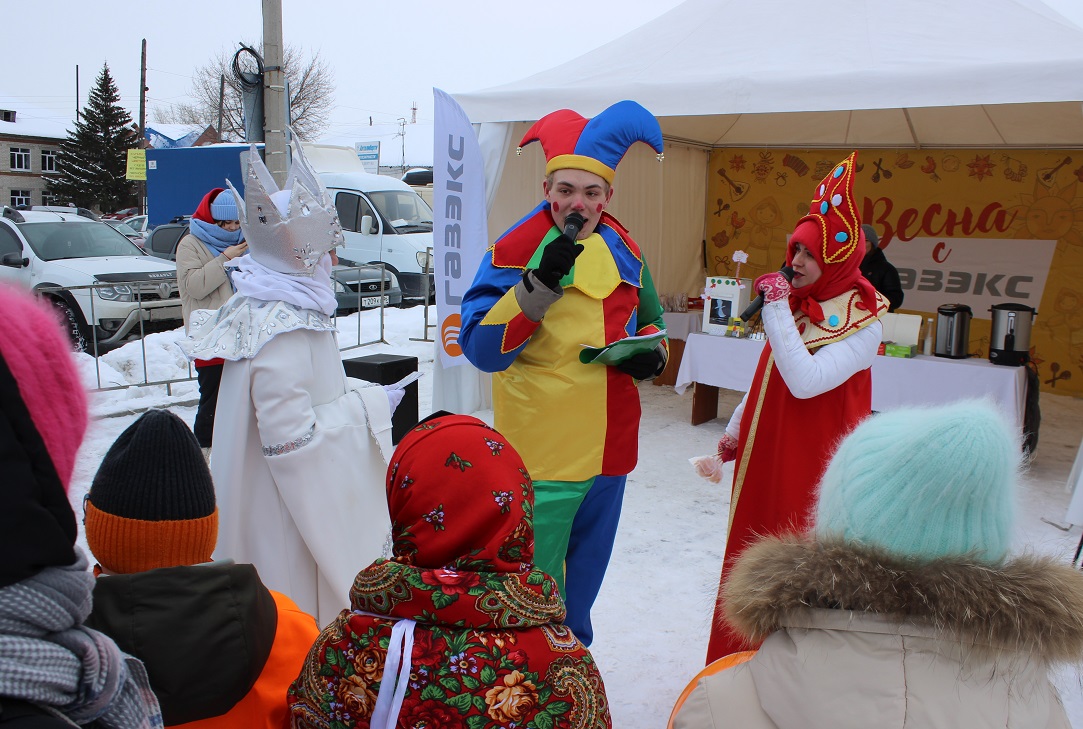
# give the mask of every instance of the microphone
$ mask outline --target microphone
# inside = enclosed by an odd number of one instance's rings
[[[747,322],[750,318],[758,313],[762,308],[764,304],[764,297],[761,292],[755,299],[751,301],[747,308],[741,313],[740,317],[742,321]],[[789,266],[783,266],[779,271],[787,280],[792,282],[795,273],[794,269]]]
[[[577,212],[572,212],[566,217],[563,232],[563,234],[566,238],[574,243],[583,226],[586,222],[585,218]]]

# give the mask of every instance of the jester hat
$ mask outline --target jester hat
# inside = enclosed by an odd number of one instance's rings
[[[612,184],[618,164],[632,144],[641,141],[651,146],[661,159],[663,150],[663,141],[660,127],[654,116],[638,103],[630,100],[616,102],[592,119],[587,119],[569,109],[558,110],[539,119],[527,132],[520,143],[517,153],[521,153],[522,147],[534,141],[541,142],[547,161],[546,176],[560,169],[580,169],[596,174]]]
[[[797,243],[802,243],[817,260],[822,272],[821,278],[810,286],[793,289],[792,295],[800,300],[825,301],[856,287],[861,295],[862,303],[870,310],[875,310],[876,298],[875,290],[860,273],[860,265],[865,253],[864,236],[853,189],[857,151],[855,151],[831,170],[817,186],[810,207],[810,212],[798,221],[787,247],[787,265],[792,265]],[[819,307],[809,305],[806,310],[814,320],[820,320],[815,314]]]

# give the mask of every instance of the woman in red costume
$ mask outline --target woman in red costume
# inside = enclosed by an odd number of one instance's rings
[[[889,306],[859,271],[865,247],[853,191],[855,152],[833,169],[818,186],[808,214],[799,221],[788,243],[786,262],[794,271],[792,283],[777,271],[757,278],[753,287],[764,295],[763,325],[768,338],[749,389],[742,403],[736,408],[719,443],[717,456],[699,461],[697,471],[717,482],[721,463],[735,460],[727,542],[720,583],[724,583],[735,560],[758,536],[804,530],[815,501],[815,487],[838,441],[871,411],[872,382],[870,368],[882,338],[880,319]],[[716,608],[706,662],[750,647],[725,627],[719,604]]]

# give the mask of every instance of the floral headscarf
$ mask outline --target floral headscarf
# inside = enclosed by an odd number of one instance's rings
[[[808,214],[800,219],[787,245],[786,265],[792,265],[797,244],[801,243],[816,259],[822,272],[821,277],[811,285],[792,289],[790,298],[791,310],[802,309],[815,322],[823,321],[823,312],[817,302],[826,301],[855,288],[859,291],[862,306],[869,311],[877,311],[875,288],[861,275],[860,266],[865,250],[864,237],[853,191],[853,184],[857,152],[852,152],[850,156],[834,167],[817,186]]]
[[[393,540],[392,559],[378,560],[358,574],[351,592],[351,607],[322,631],[288,697],[294,727],[349,728],[355,727],[479,729],[536,726],[601,729],[611,726],[604,686],[590,653],[562,622],[566,612],[553,578],[533,567],[533,487],[520,456],[500,434],[472,416],[445,415],[421,423],[402,440],[392,458],[386,481]]]

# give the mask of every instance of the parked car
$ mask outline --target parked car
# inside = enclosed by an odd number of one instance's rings
[[[126,236],[141,249],[145,248],[146,238],[144,234],[138,232],[125,223],[117,219],[105,219],[103,221]]]
[[[152,229],[149,225],[149,216],[144,214],[129,216],[122,221],[128,225],[136,231],[143,234],[147,237]]]
[[[59,310],[67,323],[73,344],[82,351],[94,351],[94,339],[101,353],[145,332],[173,329],[183,325],[174,264],[149,256],[111,226],[71,212],[71,208],[61,212],[30,210],[21,211],[4,206],[0,212],[0,278],[38,292]]]
[[[109,219],[121,220],[139,213],[140,209],[137,207],[130,207],[111,213],[101,215],[102,220]]]
[[[396,276],[389,270],[385,270],[382,285],[379,265],[358,265],[342,263],[333,268],[332,274],[339,315],[380,306],[381,289],[384,307],[401,305],[403,296]],[[177,245],[181,239],[188,234],[188,223],[170,223],[157,226],[152,232],[146,248],[148,254],[175,262]]]

